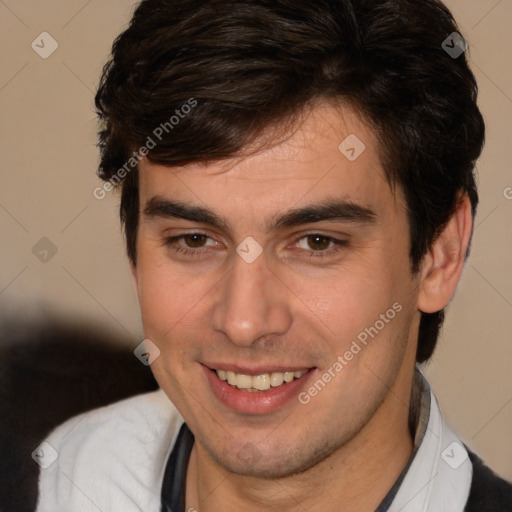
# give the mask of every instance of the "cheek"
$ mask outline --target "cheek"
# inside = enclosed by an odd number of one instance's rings
[[[138,266],[138,296],[145,337],[153,340],[164,350],[177,349],[187,344],[187,338],[199,329],[203,328],[201,320],[205,320],[207,313],[205,309],[208,302],[207,292],[213,288],[210,281],[189,271],[186,267],[172,264],[165,255],[161,248],[147,248],[139,251]]]
[[[179,274],[171,271],[171,267],[168,262],[164,261],[160,254],[161,248],[145,248],[143,243],[138,255],[138,284],[137,289],[144,330],[147,336],[159,334],[168,330],[178,321],[187,305],[187,295],[188,287],[184,285],[183,278],[178,278]]]
[[[345,279],[341,279],[333,296],[331,309],[326,314],[326,322],[333,333],[331,346],[336,356],[346,354],[346,360],[351,361],[345,373],[354,375],[361,371],[361,368],[373,362],[385,365],[386,356],[400,350],[407,336],[404,306],[405,295],[401,284],[396,282],[390,269],[374,268],[375,272],[370,272],[363,274],[350,273]]]
[[[350,336],[367,326],[368,322],[377,320],[380,314],[386,312],[399,297],[388,268],[378,268],[374,265],[368,268],[347,268],[333,276],[321,287],[309,287],[309,302],[312,308],[336,334]],[[308,288],[304,285],[302,292],[306,296]]]

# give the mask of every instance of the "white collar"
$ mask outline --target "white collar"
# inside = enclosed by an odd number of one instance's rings
[[[418,416],[427,422],[425,434],[399,489],[390,507],[388,512],[463,512],[468,498],[472,479],[472,465],[466,449],[463,444],[448,426],[443,418],[436,398],[422,374],[417,370],[416,374],[421,380],[421,385],[423,389],[421,402],[425,410]],[[430,400],[430,408],[426,407]]]

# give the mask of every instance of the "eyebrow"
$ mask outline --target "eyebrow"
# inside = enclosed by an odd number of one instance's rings
[[[278,214],[272,217],[266,226],[268,231],[276,230],[287,227],[296,227],[300,225],[325,221],[343,222],[363,224],[371,224],[375,223],[377,216],[376,212],[369,208],[350,201],[342,200],[324,200],[317,204],[292,209],[284,213]],[[182,219],[205,224],[232,234],[232,231],[228,223],[214,212],[206,208],[188,204],[155,196],[150,199],[146,204],[143,211],[144,216],[149,219],[158,217]]]

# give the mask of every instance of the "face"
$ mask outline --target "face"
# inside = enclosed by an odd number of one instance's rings
[[[389,187],[379,160],[376,137],[356,113],[347,107],[316,105],[295,132],[276,146],[248,156],[221,162],[195,164],[174,168],[142,162],[140,168],[140,220],[135,273],[145,335],[162,351],[151,367],[160,385],[179,410],[195,436],[197,445],[221,467],[239,474],[257,476],[284,476],[304,471],[351,441],[373,421],[406,367],[413,367],[417,320],[417,283],[410,273],[409,234],[403,196]],[[365,144],[365,150],[354,161],[359,145],[340,151],[340,143],[352,133]]]

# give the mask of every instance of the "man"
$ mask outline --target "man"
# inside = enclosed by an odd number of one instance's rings
[[[439,1],[245,0],[145,0],[139,5],[127,30],[114,42],[112,59],[105,68],[95,102],[102,122],[100,175],[106,182],[94,192],[98,197],[117,185],[122,189],[121,208],[129,257],[139,297],[145,336],[145,355],[161,388],[72,419],[52,433],[46,442],[59,456],[41,475],[39,511],[281,511],[512,511],[512,487],[485,467],[446,425],[427,383],[415,365],[431,357],[447,305],[456,289],[469,247],[477,201],[473,169],[483,144],[484,125],[476,104],[476,83],[464,57],[465,43],[447,9]]]

